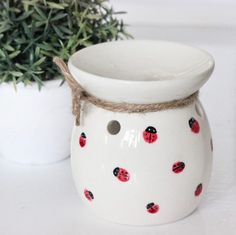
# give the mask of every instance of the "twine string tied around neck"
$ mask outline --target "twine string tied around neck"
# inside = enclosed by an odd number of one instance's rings
[[[68,67],[62,59],[56,56],[53,60],[54,62],[60,69],[65,78],[66,81],[71,89],[72,93],[72,112],[76,119],[76,126],[80,126],[81,105],[81,101],[83,100],[103,109],[115,112],[132,113],[142,113],[155,112],[164,110],[173,109],[184,107],[189,105],[193,103],[198,97],[198,91],[185,98],[159,103],[142,104],[126,103],[125,102],[119,103],[113,102],[106,100],[101,99],[91,94],[82,87],[74,78],[69,71]]]

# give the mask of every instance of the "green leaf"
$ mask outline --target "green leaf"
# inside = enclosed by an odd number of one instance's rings
[[[42,20],[47,20],[47,18],[43,11],[39,8],[36,6],[38,5],[34,5],[34,7],[37,13],[41,16]]]
[[[53,28],[58,36],[61,38],[64,38],[64,36],[62,32],[60,31],[59,27],[58,27],[54,25],[53,24]]]
[[[7,79],[9,75],[10,74],[6,73],[1,77],[0,82],[0,84],[7,81]]]
[[[15,50],[14,49],[11,45],[4,44],[6,45],[3,45],[3,46],[6,50],[11,52]]]
[[[55,53],[50,52],[43,50],[41,50],[41,54],[45,56],[51,57],[55,56]],[[50,68],[46,69],[49,70],[49,69]]]
[[[29,38],[31,39],[32,37],[32,33],[29,29],[29,27],[25,21],[22,22],[22,23],[24,31],[24,32],[28,37]]]
[[[9,54],[9,58],[12,59],[18,56],[21,52],[22,51],[17,50],[19,51],[14,51],[13,53]]]
[[[16,63],[15,66],[19,69],[23,71],[28,71],[28,68],[25,66],[18,63]]]
[[[17,16],[16,21],[20,21],[24,20],[33,14],[34,11],[32,9],[31,11],[23,12],[23,14],[21,14],[18,18]]]
[[[46,57],[43,57],[37,61],[32,65],[34,66],[38,66],[42,64],[46,59]]]
[[[2,25],[0,28],[0,32],[1,34],[9,30],[10,28],[11,30],[11,26],[9,25]]]
[[[38,47],[45,50],[53,50],[53,49],[52,45],[45,43],[40,43],[42,44],[38,44]]]
[[[60,31],[63,33],[69,34],[73,34],[72,31],[67,28],[63,26],[59,26]]]
[[[48,6],[53,9],[63,9],[61,10],[66,9],[64,8],[69,5],[65,4],[59,4],[52,2],[47,1]]]
[[[102,16],[98,14],[87,14],[86,17],[91,20],[98,20],[102,18]]]
[[[36,22],[35,25],[36,28],[40,28],[42,26],[46,24],[46,22],[44,21],[40,21],[42,22]]]
[[[51,18],[52,23],[54,21],[56,21],[64,18],[69,14],[66,13],[60,13]]]
[[[9,73],[15,77],[19,77],[23,76],[23,73],[22,72],[14,71],[9,71]]]
[[[39,77],[36,75],[32,74],[32,76],[35,82],[37,82],[39,89],[40,91],[42,87],[43,86],[43,82],[41,81],[40,77]]]
[[[6,57],[4,52],[0,47],[0,57],[6,58],[4,57]]]
[[[35,56],[38,57],[40,56],[40,47],[37,46],[35,50]]]

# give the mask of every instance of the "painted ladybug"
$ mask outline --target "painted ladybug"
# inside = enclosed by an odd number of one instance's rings
[[[152,203],[147,204],[146,208],[149,213],[154,214],[158,212],[159,210],[159,205],[156,204],[152,202]]]
[[[145,141],[145,142],[150,143],[154,143],[157,139],[158,137],[157,132],[155,128],[151,126],[148,126],[143,133],[143,137]]]
[[[173,164],[172,169],[173,172],[178,174],[179,173],[183,171],[185,167],[185,163],[183,162],[177,162]]]
[[[82,132],[79,139],[79,143],[81,147],[84,147],[86,144],[86,136],[84,132]]]
[[[202,189],[203,187],[201,183],[200,183],[197,187],[194,194],[196,195],[194,196],[198,196],[202,193]]]
[[[85,197],[90,201],[91,201],[95,198],[94,197],[91,191],[90,191],[86,189],[85,188],[84,193]]]
[[[193,133],[197,133],[195,134],[199,133],[200,129],[200,125],[199,125],[198,121],[193,118],[192,117],[189,121],[189,125]]]
[[[130,176],[127,170],[126,170],[122,168],[116,167],[113,171],[114,176],[118,178],[119,180],[123,182],[127,182],[130,178]]]

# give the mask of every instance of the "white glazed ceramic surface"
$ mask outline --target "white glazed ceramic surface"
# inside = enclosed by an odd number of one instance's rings
[[[1,119],[0,124],[0,157],[16,162],[26,164],[43,164],[56,162],[70,156],[70,143],[73,120],[71,112],[71,93],[67,85],[60,86],[61,80],[53,80],[45,83],[45,85],[39,93],[37,84],[32,84],[34,85],[25,87],[22,83],[17,85],[17,90],[16,92],[12,84],[0,84],[0,115]]]
[[[135,225],[152,225],[165,223],[177,220],[190,214],[198,205],[206,191],[210,175],[212,162],[212,143],[208,120],[198,99],[192,104],[186,107],[172,110],[141,114],[116,113],[98,108],[90,104],[84,103],[80,127],[74,127],[72,138],[72,170],[77,189],[85,204],[101,217],[114,222]],[[85,49],[75,54],[69,62],[70,70],[77,80],[95,95],[115,101],[121,101],[141,103],[148,103],[161,102],[186,96],[199,89],[209,77],[214,67],[214,62],[211,56],[201,50],[175,43],[155,41],[123,41],[102,44]],[[117,127],[113,121],[118,121],[120,125],[120,131]],[[150,58],[150,67],[147,59]],[[96,94],[96,85],[99,89]],[[145,69],[146,76],[142,76],[144,72]],[[170,78],[165,75],[172,74]],[[97,61],[100,66],[95,66]],[[118,53],[122,58],[117,57]],[[92,56],[96,55],[97,60]],[[157,74],[157,70],[162,72]],[[91,64],[89,60],[91,55]]]

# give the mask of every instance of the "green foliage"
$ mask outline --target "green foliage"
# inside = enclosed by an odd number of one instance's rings
[[[117,19],[116,15],[124,12],[114,12],[112,8],[106,5],[107,0],[58,0],[54,1],[42,0],[5,0],[0,2],[0,83],[12,81],[16,84],[22,82],[26,85],[36,81],[40,89],[43,84],[43,81],[50,80],[59,75],[58,70],[52,61],[53,56],[58,56],[67,61],[69,56],[78,50],[90,45],[102,42],[120,39],[130,36],[125,31],[123,21]]]

